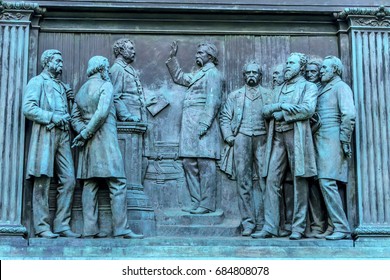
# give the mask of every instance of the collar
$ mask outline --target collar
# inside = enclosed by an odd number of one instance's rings
[[[214,63],[210,62],[209,62],[200,69],[204,72],[205,72],[215,67]]]
[[[41,72],[41,76],[42,76],[44,80],[51,80],[58,83],[62,83],[61,82],[59,78],[55,78],[54,75],[47,71],[43,71]]]
[[[260,85],[254,86],[256,87],[251,87],[247,85],[245,85],[246,92],[247,91],[256,91],[256,92],[260,90]]]
[[[115,62],[113,63],[116,63],[123,67],[124,68],[128,66],[129,66],[131,65],[127,63],[124,59],[120,58],[116,58]]]
[[[298,75],[290,80],[285,82],[286,85],[294,84],[302,80],[303,79],[305,78],[301,75],[299,73]]]
[[[338,76],[336,76],[332,78],[327,84],[333,85],[341,80],[342,79]]]

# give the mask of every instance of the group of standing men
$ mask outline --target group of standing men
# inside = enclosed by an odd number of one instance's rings
[[[100,182],[104,181],[109,187],[113,227],[112,236],[120,238],[143,238],[143,234],[137,234],[129,229],[127,217],[126,180],[123,161],[119,146],[117,134],[117,112],[120,121],[140,121],[144,115],[144,103],[141,85],[137,74],[131,65],[135,57],[134,43],[127,39],[120,39],[114,44],[113,49],[116,60],[110,70],[107,58],[96,55],[89,60],[87,72],[88,79],[75,96],[67,85],[59,80],[63,64],[61,51],[52,49],[44,51],[41,57],[42,73],[30,80],[26,88],[23,103],[23,114],[33,122],[27,166],[27,178],[34,177],[33,196],[33,224],[35,233],[38,237],[49,238],[65,237],[78,239],[82,234],[75,233],[70,229],[70,224],[73,195],[76,182],[70,142],[70,126],[77,134],[72,143],[72,147],[79,147],[77,178],[83,182],[82,204],[83,212],[83,238],[103,238],[108,234],[100,231],[98,224],[98,204],[97,193]],[[56,175],[58,179],[57,196],[57,207],[53,223],[53,232],[50,225],[49,210],[49,190],[51,178]],[[127,107],[122,104],[123,100],[128,102]]]
[[[288,235],[291,240],[300,240],[305,234],[309,205],[312,222],[313,237],[337,240],[350,237],[350,229],[339,192],[337,182],[348,182],[348,160],[351,156],[351,148],[350,144],[355,120],[355,111],[351,88],[341,80],[342,68],[341,61],[336,57],[327,55],[321,64],[308,61],[306,55],[299,53],[291,53],[287,60],[285,67],[276,67],[273,76],[276,85],[271,92],[260,86],[261,70],[257,63],[251,62],[244,67],[245,86],[230,94],[221,114],[221,125],[224,139],[227,144],[234,147],[234,160],[237,177],[237,186],[239,194],[239,208],[241,213],[243,230],[242,235],[246,236],[250,235],[254,238],[268,238]],[[286,214],[281,208],[283,195],[284,182],[290,171],[293,189],[290,207],[292,207],[291,227],[287,230],[282,229],[281,216]],[[260,188],[262,193],[264,216],[264,224],[261,230],[256,229],[256,218],[262,220],[262,210],[256,217],[253,205],[252,165],[256,167],[257,174],[260,178]],[[328,217],[328,229],[332,231],[329,235],[324,234],[326,222],[324,212]],[[255,105],[253,92],[263,99]],[[257,83],[250,82],[250,76],[259,76]],[[322,196],[327,209],[319,209]],[[316,191],[316,183],[313,178],[319,181],[320,192]],[[315,228],[318,218],[322,224]]]
[[[308,62],[306,55],[299,53],[291,53],[287,60],[285,67],[277,67],[274,72],[274,87],[272,91],[261,86],[262,71],[260,65],[255,62],[246,63],[243,70],[245,86],[229,94],[219,116],[223,139],[229,147],[223,150],[221,169],[237,180],[238,202],[243,230],[241,235],[256,238],[267,238],[288,235],[291,240],[301,239],[305,235],[307,214],[310,210],[312,236],[332,240],[349,238],[351,232],[338,189],[338,182],[346,183],[348,178],[348,160],[351,156],[351,148],[350,144],[355,120],[355,110],[351,88],[341,80],[343,65],[338,57],[328,56],[321,62],[314,60]],[[199,44],[195,60],[200,69],[194,73],[183,73],[176,58],[177,45],[174,41],[167,65],[174,82],[187,87],[185,95],[180,142],[180,155],[183,159],[183,165],[191,198],[191,206],[182,210],[195,214],[206,214],[215,210],[216,178],[215,160],[220,159],[218,139],[220,135],[218,128],[218,113],[222,98],[222,77],[217,68],[217,48],[211,43]],[[290,228],[281,230],[281,221],[281,199],[284,182],[288,173],[293,184],[293,192],[289,192],[293,197],[289,197],[292,214]],[[253,170],[257,173],[260,188],[259,209],[254,209]],[[326,209],[321,209],[321,201],[325,201]],[[327,225],[330,232],[325,232]]]
[[[276,67],[274,73],[274,87],[272,91],[261,86],[262,71],[260,65],[254,61],[246,64],[243,69],[245,86],[229,94],[226,102],[222,107],[222,76],[218,69],[217,48],[211,43],[199,44],[195,59],[199,69],[194,73],[183,73],[176,56],[178,46],[174,41],[166,64],[174,82],[186,87],[179,145],[179,154],[182,159],[187,184],[192,203],[182,210],[195,214],[205,214],[215,212],[217,187],[216,176],[216,161],[221,158],[220,140],[221,132],[228,149],[224,149],[223,158],[230,154],[231,158],[221,169],[236,177],[239,207],[243,230],[242,235],[263,238],[283,236],[281,228],[281,201],[284,182],[289,169],[293,188],[291,228],[287,231],[290,239],[297,240],[304,236],[308,208],[316,208],[318,193],[322,194],[333,233],[325,238],[336,240],[350,237],[350,230],[338,190],[337,181],[347,182],[348,159],[351,155],[350,143],[354,126],[355,113],[351,89],[341,80],[342,64],[338,58],[329,56],[313,70],[304,53],[293,53],[288,57],[285,67]],[[126,180],[117,138],[116,121],[134,121],[145,120],[145,102],[140,81],[131,64],[135,56],[134,44],[130,40],[120,39],[114,45],[114,53],[117,59],[111,69],[106,58],[97,56],[90,59],[87,72],[89,78],[74,98],[70,89],[58,79],[62,71],[62,54],[56,50],[47,50],[42,55],[43,72],[28,83],[24,99],[23,111],[26,117],[33,121],[33,127],[26,175],[35,177],[33,195],[34,228],[37,236],[49,238],[62,237],[81,237],[70,229],[69,223],[75,180],[70,143],[70,124],[77,133],[72,145],[80,147],[77,178],[84,181],[82,200],[84,225],[83,236],[92,238],[105,237],[98,229],[97,199],[98,179],[103,179],[109,186],[113,219],[113,236],[128,238],[143,238],[127,228],[126,201]],[[50,180],[55,170],[59,179],[56,213],[52,232],[49,224],[48,195]],[[253,177],[255,172],[259,179],[260,193],[260,209],[254,209]],[[318,180],[321,192],[312,191],[308,179],[314,177]],[[129,110],[127,104],[131,104],[135,111]],[[70,116],[68,107],[72,108]],[[263,224],[261,231],[258,225]]]

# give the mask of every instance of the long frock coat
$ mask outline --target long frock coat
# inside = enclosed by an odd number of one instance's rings
[[[220,159],[221,134],[217,116],[219,110],[221,105],[222,95],[222,78],[219,71],[212,62],[207,63],[200,70],[193,74],[183,72],[180,67],[177,59],[174,57],[166,62],[169,71],[175,83],[182,85],[187,87],[184,103],[179,144],[179,155],[182,157],[188,157]],[[203,137],[199,138],[200,123],[209,127],[206,133]]]
[[[314,114],[315,110],[318,91],[316,85],[310,82],[308,82],[301,76],[297,81],[294,88],[294,92],[289,103],[299,105],[299,112],[296,114],[291,114],[285,111],[283,111],[285,122],[294,122],[294,159],[295,163],[294,170],[291,170],[293,176],[302,177],[312,177],[317,174],[314,147],[311,129],[309,121],[310,117]],[[263,168],[263,177],[267,177],[270,164],[279,164],[270,162],[275,122],[273,117],[270,122],[268,131],[266,153],[265,162]],[[275,106],[279,107],[279,98],[284,84],[281,86],[276,88],[272,94],[273,99],[272,104],[264,106],[263,113],[266,118],[271,118],[272,116],[273,107]]]
[[[348,160],[344,154],[341,141],[351,143],[352,134],[354,127],[356,114],[351,88],[337,76],[326,85],[318,95],[317,107],[316,111],[320,116],[321,122],[321,126],[314,136],[318,174],[318,178],[332,179],[344,182],[348,182]]]
[[[113,102],[114,98],[113,87],[111,83],[101,79],[99,75],[94,75],[83,85],[75,97],[75,102],[72,109],[72,126],[78,134],[84,129],[89,138],[85,144],[80,150],[79,155],[77,174],[77,179],[87,179],[96,177],[105,178],[113,177],[118,178],[125,178],[123,159],[119,146],[117,132],[115,107]]]
[[[54,167],[56,143],[55,144],[56,129],[47,129],[47,125],[50,125],[55,108],[54,92],[56,89],[56,83],[47,73],[43,72],[41,74],[31,79],[28,83],[25,90],[23,101],[23,112],[26,118],[33,121],[27,164],[27,179],[32,176],[37,177],[44,175],[50,177],[54,177]],[[69,146],[69,159],[72,163],[73,161]],[[63,87],[66,91],[66,85],[59,81],[59,85]]]

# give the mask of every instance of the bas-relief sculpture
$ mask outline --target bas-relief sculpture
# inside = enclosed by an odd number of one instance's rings
[[[109,186],[114,237],[133,238],[143,238],[143,235],[133,233],[127,226],[126,180],[121,152],[118,144],[116,111],[114,105],[114,89],[108,74],[109,63],[105,57],[96,56],[89,59],[87,72],[88,80],[81,88],[75,97],[75,101],[72,110],[72,125],[77,134],[73,141],[73,147],[80,147],[77,174],[77,178],[83,181],[82,201],[84,229],[82,234],[86,238],[95,238],[106,237],[105,233],[98,228],[98,209],[97,192],[99,187],[98,179],[104,180]]]
[[[26,173],[28,178],[34,178],[33,193],[33,221],[35,234],[40,237],[49,238],[55,238],[59,236],[68,237],[81,237],[70,230],[70,223],[73,194],[76,182],[73,161],[70,144],[70,118],[68,100],[72,91],[58,78],[62,72],[63,62],[61,52],[57,50],[46,50],[41,57],[42,73],[29,81],[25,91],[23,103],[23,112],[27,119],[33,122]],[[54,234],[49,223],[49,193],[50,181],[56,174],[58,178],[57,197],[57,207],[53,224]]]
[[[113,86],[115,95],[114,102],[116,109],[118,121],[125,122],[147,122],[147,116],[146,107],[155,103],[155,100],[146,103],[145,97],[142,85],[137,72],[132,66],[131,64],[135,59],[136,54],[134,42],[127,38],[123,38],[116,41],[113,46],[113,52],[116,59],[109,71]],[[148,146],[145,142],[147,138],[143,137],[142,153],[144,156],[148,155]],[[142,161],[142,178],[144,178],[148,162],[145,156]]]
[[[306,237],[322,238],[327,235],[331,234],[331,223],[329,219],[327,219],[327,214],[325,206],[323,197],[317,181],[313,180],[309,180],[309,205],[308,212],[310,224],[307,228],[311,231],[306,233]],[[322,88],[320,73],[320,69],[322,65],[322,59],[317,57],[313,57],[308,60],[305,70],[305,76],[308,81],[314,83],[317,87],[319,93]],[[317,111],[310,119],[313,135],[317,131],[321,124],[320,119]]]
[[[336,57],[326,57],[322,65],[311,63],[302,53],[291,53],[285,65],[277,65],[273,70],[272,91],[261,86],[262,69],[258,63],[250,62],[243,67],[244,86],[228,95],[226,102],[222,104],[222,76],[218,69],[218,52],[214,44],[200,43],[195,57],[198,68],[194,73],[183,73],[176,57],[178,45],[174,42],[166,65],[174,82],[187,88],[184,100],[179,147],[191,202],[183,211],[196,215],[211,213],[216,210],[216,160],[224,172],[236,180],[238,203],[243,236],[258,238],[282,237],[287,236],[293,240],[309,237],[326,238],[330,240],[349,238],[350,230],[337,188],[337,180],[346,183],[346,171],[354,120],[354,110],[351,89],[340,79],[342,64]],[[77,178],[83,182],[82,204],[84,225],[83,236],[92,238],[107,237],[106,233],[97,227],[98,211],[97,199],[98,181],[106,182],[110,190],[110,197],[113,220],[113,236],[142,239],[143,235],[134,233],[127,227],[126,204],[126,177],[123,171],[123,159],[119,149],[115,121],[146,121],[146,107],[156,104],[155,97],[145,103],[141,83],[136,72],[130,65],[135,56],[134,43],[127,39],[120,39],[114,45],[115,62],[108,73],[108,61],[103,57],[93,57],[88,64],[88,80],[76,95],[72,111],[71,123],[76,135],[72,145],[79,148]],[[44,72],[30,81],[25,93],[24,110],[26,117],[33,121],[35,130],[48,135],[54,131],[66,139],[53,148],[32,138],[29,159],[28,175],[35,177],[33,205],[35,233],[40,237],[81,237],[71,231],[69,225],[72,197],[64,199],[65,205],[61,204],[61,190],[52,234],[47,217],[48,210],[38,191],[44,183],[49,184],[54,171],[35,171],[42,163],[41,158],[55,154],[48,152],[38,156],[33,146],[50,149],[65,150],[66,166],[55,166],[59,176],[59,191],[64,186],[69,186],[69,193],[73,193],[75,183],[73,165],[70,149],[70,130],[67,97],[72,104],[71,89],[57,79],[63,64],[60,52],[53,54],[53,62],[61,65],[51,66],[52,59],[43,59]],[[254,206],[253,177],[259,177],[260,195],[257,210]],[[308,191],[318,181],[327,210],[315,206],[322,197],[320,192]],[[330,152],[339,161],[340,169],[328,165]],[[321,122],[314,132],[311,120],[316,110]],[[310,227],[306,225],[306,217],[309,210]],[[41,227],[35,221],[45,220],[45,226]],[[45,101],[46,97],[53,97],[56,103]],[[164,109],[168,104],[164,101],[159,110]],[[219,147],[224,140],[226,147]],[[64,219],[61,213],[68,213]]]
[[[187,185],[191,198],[191,205],[182,209],[193,214],[204,214],[216,211],[216,195],[217,191],[216,174],[216,162],[220,157],[220,129],[217,120],[217,115],[221,105],[222,95],[222,77],[219,71],[216,67],[218,63],[218,51],[215,45],[211,43],[203,43],[199,44],[195,58],[199,69],[194,73],[184,73],[180,67],[176,54],[178,50],[177,42],[173,42],[169,58],[166,64],[174,82],[187,87],[186,95],[184,101],[181,129],[179,144],[179,156],[183,158],[183,164]]]
[[[343,69],[341,61],[337,57],[331,56],[326,56],[320,70],[321,76],[321,80],[324,85],[318,96],[317,106],[316,110],[320,117],[322,124],[318,130],[314,135],[315,151],[317,166],[319,184],[324,198],[327,211],[333,226],[333,233],[325,237],[326,239],[333,240],[348,238],[351,232],[338,190],[337,182],[342,182],[346,183],[348,180],[348,159],[352,157],[351,142],[352,134],[355,122],[355,108],[351,88],[344,82],[340,79]]]
[[[317,173],[314,155],[314,149],[309,120],[315,110],[317,94],[317,87],[304,79],[303,74],[307,61],[306,55],[299,53],[292,53],[286,61],[285,77],[286,81],[274,90],[271,102],[263,108],[263,113],[266,118],[270,119],[263,175],[266,179],[266,187],[264,207],[265,215],[265,223],[261,232],[255,233],[251,237],[260,238],[267,238],[279,235],[280,211],[280,204],[279,200],[282,182],[288,165],[293,176],[294,194],[294,209],[290,239],[297,240],[303,237],[306,226],[306,219],[308,204],[308,183],[307,178],[315,176]]]
[[[243,71],[245,86],[229,94],[228,98],[221,112],[220,122],[223,136],[227,146],[224,150],[224,156],[233,155],[233,162],[229,165],[223,165],[222,168],[228,174],[235,174],[237,182],[238,203],[241,216],[241,222],[243,229],[242,236],[250,236],[258,224],[262,227],[263,221],[263,195],[265,191],[265,180],[261,177],[267,137],[266,122],[262,114],[260,112],[269,97],[269,90],[260,85],[262,74],[261,68],[259,64],[255,62],[250,62],[244,66]],[[260,191],[260,209],[254,209],[253,184],[253,173],[256,172],[259,179]],[[234,172],[225,170],[230,167],[235,169]],[[222,162],[227,162],[223,158]],[[254,212],[258,212],[256,216]]]

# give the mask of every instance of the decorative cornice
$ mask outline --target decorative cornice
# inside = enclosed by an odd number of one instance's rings
[[[23,2],[3,2],[0,0],[0,20],[12,21],[16,21],[29,20],[31,15],[33,14],[37,15],[41,15],[47,10],[43,8],[42,7],[41,9],[37,3]]]
[[[376,9],[358,8],[346,8],[343,12],[335,13],[335,17],[340,20],[344,20],[351,19],[351,25],[359,26],[376,27],[390,27],[390,9],[381,6]]]
[[[349,16],[374,16],[378,18],[379,19],[383,18],[386,16],[390,16],[390,10],[386,8],[382,5],[376,9],[358,8],[347,8],[343,10],[345,11],[338,13],[336,13],[335,16],[340,19],[345,19]]]
[[[11,10],[28,11],[32,11],[36,14],[42,14],[47,10],[44,8],[40,8],[39,5],[40,4],[28,2],[21,1],[23,2],[4,2],[0,1],[0,11],[5,10]]]
[[[23,14],[19,13],[15,13],[3,12],[5,13],[0,13],[0,20],[22,20],[24,16]]]

